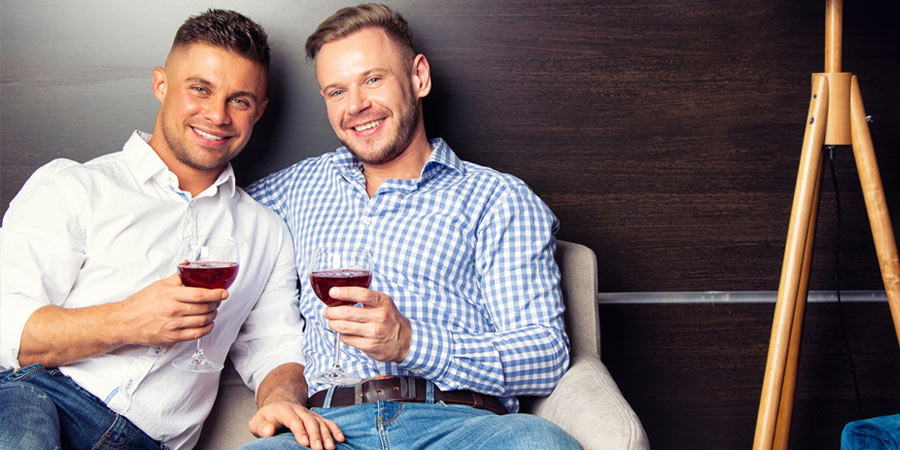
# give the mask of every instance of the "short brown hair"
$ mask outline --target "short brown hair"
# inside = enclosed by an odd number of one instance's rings
[[[414,54],[412,41],[413,37],[407,22],[402,16],[385,5],[376,3],[365,3],[352,7],[348,7],[340,9],[320,24],[316,30],[308,37],[305,45],[307,58],[314,61],[321,47],[325,44],[344,37],[358,30],[368,26],[381,28],[397,43],[407,50],[409,60],[412,61]]]
[[[268,73],[270,51],[267,41],[267,35],[262,26],[243,15],[234,11],[218,9],[208,9],[206,12],[190,17],[181,25],[176,33],[172,49],[196,43],[204,43],[231,51],[243,57],[260,63]]]

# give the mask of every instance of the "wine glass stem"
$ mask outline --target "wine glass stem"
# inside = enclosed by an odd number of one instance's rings
[[[334,334],[334,354],[332,367],[340,369],[340,347],[341,343],[340,338],[340,334],[336,332]]]
[[[201,345],[201,339],[199,338],[197,339],[196,340],[196,347],[195,358],[198,359],[204,359],[204,354]]]

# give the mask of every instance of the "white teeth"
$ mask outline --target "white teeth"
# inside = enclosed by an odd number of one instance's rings
[[[373,128],[379,125],[384,121],[382,120],[377,120],[360,126],[355,127],[353,128],[357,131],[362,131]]]
[[[193,128],[195,132],[200,135],[200,136],[205,138],[211,140],[219,141],[224,139],[224,137],[221,137],[210,134],[198,129],[194,128]]]

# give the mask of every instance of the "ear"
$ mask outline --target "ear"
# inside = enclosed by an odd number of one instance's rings
[[[167,89],[167,78],[164,67],[157,66],[154,70],[152,81],[152,89],[157,99],[162,103],[166,95]]]
[[[269,99],[268,98],[264,98],[258,105],[255,112],[254,123],[254,124],[259,121],[262,116],[264,112],[269,101]]]
[[[412,66],[412,70],[411,79],[413,83],[413,88],[417,95],[417,98],[424,98],[430,92],[431,86],[430,67],[426,57],[422,54],[418,54],[414,59]]]

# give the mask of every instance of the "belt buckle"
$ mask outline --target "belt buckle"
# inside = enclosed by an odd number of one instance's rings
[[[362,404],[364,399],[363,395],[362,386],[368,379],[359,382],[354,385],[354,405]]]
[[[365,388],[370,382],[395,378],[397,379],[398,386],[391,387],[394,391],[398,391],[400,398],[388,398],[394,396],[389,396],[382,393],[380,388],[374,390],[374,399],[368,399],[369,401],[382,400],[399,400],[404,401],[415,400],[416,396],[416,392],[415,377],[399,376],[382,375],[365,379],[354,385],[354,404],[367,403],[366,394],[371,392]]]

